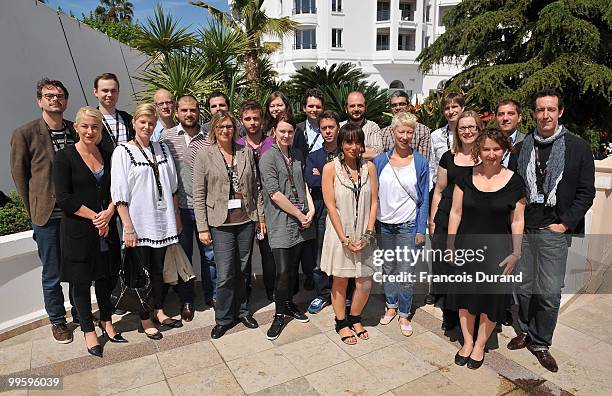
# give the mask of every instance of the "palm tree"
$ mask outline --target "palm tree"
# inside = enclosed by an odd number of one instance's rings
[[[133,16],[133,12],[134,6],[130,1],[126,0],[100,0],[100,4],[95,10],[95,14],[103,18],[107,18],[116,21],[124,21],[131,22]]]
[[[261,55],[270,53],[281,47],[279,42],[264,42],[264,36],[267,35],[282,40],[284,35],[296,29],[297,23],[287,17],[279,18],[269,18],[261,8],[265,0],[234,0],[231,5],[232,9],[232,16],[203,1],[191,1],[192,5],[204,8],[218,21],[228,27],[242,31],[245,35],[247,40],[244,57],[244,66],[247,80],[255,95],[259,96],[261,89],[258,60]]]

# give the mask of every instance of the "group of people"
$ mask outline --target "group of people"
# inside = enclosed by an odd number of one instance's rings
[[[485,128],[478,113],[466,110],[461,94],[446,94],[441,105],[448,124],[432,132],[408,112],[410,97],[400,90],[389,96],[393,120],[384,130],[366,117],[367,103],[362,92],[351,92],[345,100],[346,121],[325,106],[323,94],[316,88],[306,91],[302,102],[306,120],[296,125],[287,96],[273,91],[263,107],[253,99],[240,104],[238,121],[231,113],[228,96],[214,91],[205,104],[213,117],[203,124],[198,100],[188,94],[175,99],[167,90],[156,91],[153,104],[140,104],[132,115],[116,109],[120,82],[109,72],[97,77],[93,87],[100,106],[79,108],[73,123],[63,118],[69,95],[62,82],[44,79],[37,84],[37,98],[43,116],[15,130],[11,142],[11,164],[15,184],[31,216],[43,270],[44,299],[56,342],[72,342],[72,333],[67,329],[60,282],[69,282],[73,321],[80,323],[88,352],[102,357],[90,302],[90,288],[93,281],[99,307],[99,326],[111,342],[127,342],[112,326],[110,296],[117,279],[122,249],[142,262],[152,278],[153,312],[139,312],[142,330],[149,339],[163,338],[159,328],[178,327],[194,318],[194,280],[178,276],[172,285],[165,281],[168,247],[179,244],[192,261],[194,234],[199,248],[204,299],[216,312],[211,338],[221,338],[236,322],[255,329],[258,325],[249,308],[254,240],[259,244],[266,296],[275,303],[275,314],[266,336],[273,341],[280,335],[288,319],[306,323],[309,317],[292,300],[300,287],[299,266],[304,274],[303,289],[316,291],[306,311],[314,315],[331,303],[335,316],[335,328],[343,342],[351,345],[370,338],[360,316],[369,298],[375,272],[382,271],[386,310],[381,313],[380,325],[388,325],[398,316],[398,330],[405,336],[412,335],[413,282],[393,275],[414,273],[416,262],[386,257],[380,270],[374,263],[375,250],[420,249],[430,234],[432,248],[456,252],[494,243],[480,263],[471,262],[460,268],[451,260],[433,260],[433,274],[483,271],[501,276],[522,271],[522,282],[509,292],[497,293],[467,286],[432,285],[428,300],[443,307],[446,328],[460,324],[464,342],[454,361],[476,370],[484,361],[485,345],[497,323],[504,323],[510,303],[518,299],[520,332],[507,347],[513,349],[528,347],[547,370],[558,370],[549,350],[558,312],[570,234],[584,234],[584,217],[594,198],[594,166],[588,143],[570,133],[558,122],[563,112],[562,96],[552,89],[538,92],[534,99],[537,128],[525,136],[519,130],[521,107],[513,100],[500,100],[496,110],[497,126]],[[181,300],[180,320],[164,312],[164,299],[172,286]]]

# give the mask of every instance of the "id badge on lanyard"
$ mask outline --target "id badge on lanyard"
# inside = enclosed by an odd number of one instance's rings
[[[165,200],[162,198],[161,198],[156,201],[156,209],[162,211],[166,210],[167,209],[167,205]]]
[[[228,209],[237,209],[241,208],[241,199],[229,199],[228,202]]]

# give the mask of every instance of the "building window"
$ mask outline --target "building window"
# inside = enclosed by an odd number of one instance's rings
[[[439,13],[438,26],[445,26],[443,22],[443,20],[445,16],[453,7],[454,6],[440,6],[439,9]]]
[[[377,29],[376,50],[378,51],[389,50],[390,48],[390,36],[389,29]]]
[[[429,4],[426,8],[425,20],[428,22],[431,22],[431,15],[430,10],[431,12],[431,7]]]
[[[316,49],[316,29],[310,29],[306,30],[297,30],[295,34],[295,49]]]
[[[294,14],[315,14],[316,12],[316,0],[294,0],[295,7],[293,11]]]
[[[342,48],[342,29],[336,28],[332,28],[332,48]]]
[[[430,37],[428,36],[424,36],[424,42],[423,47],[426,48],[429,46]]]
[[[409,29],[399,29],[398,38],[398,50],[403,51],[415,51],[415,30]]]
[[[399,6],[399,7],[401,14],[401,20],[406,21],[414,21],[414,17],[413,6],[415,6],[415,4],[410,2],[404,1],[400,1]]]
[[[378,1],[377,4],[377,21],[389,21],[390,19],[390,2],[388,1]]]
[[[342,0],[332,0],[332,12],[342,12]]]

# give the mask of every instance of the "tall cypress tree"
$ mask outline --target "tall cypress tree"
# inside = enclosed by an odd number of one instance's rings
[[[422,71],[427,73],[437,62],[456,63],[464,67],[463,71],[449,80],[445,88],[449,91],[464,91],[470,107],[485,111],[494,110],[495,103],[502,98],[514,98],[524,106],[524,127],[531,128],[535,126],[532,99],[534,93],[543,88],[552,87],[558,89],[564,96],[566,104],[562,122],[573,131],[595,143],[599,131],[611,131],[612,119],[612,0],[464,0],[447,14],[444,20],[446,32],[420,54],[418,59]]]

